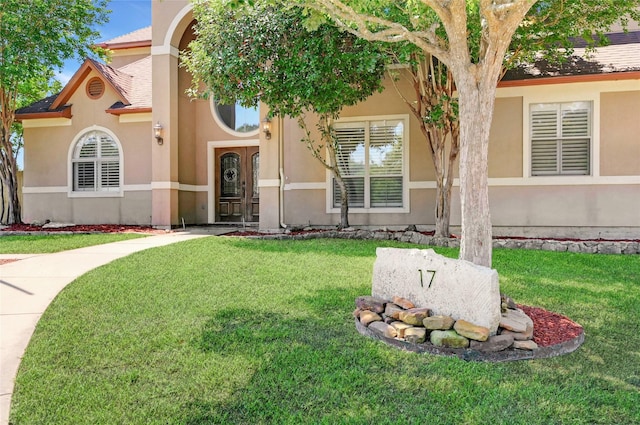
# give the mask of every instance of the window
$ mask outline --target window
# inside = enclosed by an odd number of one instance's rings
[[[117,143],[107,134],[101,131],[90,131],[82,136],[76,144],[73,153],[72,163],[73,181],[73,192],[116,192],[120,190],[120,153]]]
[[[211,104],[212,113],[215,120],[222,129],[235,136],[240,137],[254,136],[258,134],[260,124],[259,111],[259,107],[244,107],[238,103],[229,105],[219,103],[212,99]]]
[[[531,106],[531,176],[558,175],[590,175],[591,119],[591,112],[592,108],[590,102],[574,102],[570,103],[536,104]]]
[[[383,208],[403,208],[405,203],[404,196],[404,153],[406,124],[404,119],[390,119],[353,122],[338,122],[334,126],[338,142],[337,160],[339,169],[347,187],[350,207],[370,209]],[[340,189],[336,181],[332,177],[332,203],[334,208],[339,208],[341,201]]]

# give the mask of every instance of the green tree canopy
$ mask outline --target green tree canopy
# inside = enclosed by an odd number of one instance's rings
[[[93,44],[99,35],[95,27],[108,21],[107,0],[0,0],[0,118],[2,125],[0,136],[0,182],[9,195],[9,209],[1,215],[5,223],[21,222],[21,211],[17,194],[16,162],[12,144],[12,129],[15,118],[15,111],[21,98],[30,98],[31,94],[47,92],[53,82],[54,70],[62,68],[65,60],[73,57],[80,58],[100,54],[100,50]]]

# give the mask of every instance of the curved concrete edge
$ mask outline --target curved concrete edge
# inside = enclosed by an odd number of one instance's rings
[[[499,352],[483,352],[471,349],[457,349],[437,347],[429,343],[415,344],[393,338],[389,338],[374,332],[367,327],[361,324],[359,320],[355,318],[355,325],[358,332],[363,335],[371,338],[379,340],[389,345],[406,351],[415,352],[421,354],[430,354],[443,356],[456,357],[466,361],[505,362],[509,361],[543,359],[568,354],[576,350],[581,346],[585,339],[584,330],[576,337],[561,343],[552,346],[544,347],[540,347],[531,351],[510,348]]]

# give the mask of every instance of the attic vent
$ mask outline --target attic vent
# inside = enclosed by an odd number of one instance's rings
[[[104,83],[99,77],[95,77],[88,81],[86,88],[88,96],[93,99],[98,99],[103,95],[105,87]]]

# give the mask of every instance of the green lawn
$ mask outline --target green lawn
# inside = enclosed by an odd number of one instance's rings
[[[24,254],[51,253],[108,243],[137,238],[144,237],[148,235],[132,233],[97,233],[95,234],[60,234],[38,235],[22,235],[0,236],[0,254]]]
[[[139,252],[84,275],[61,292],[41,319],[19,370],[10,417],[13,424],[496,424],[640,424],[640,262],[637,256],[611,256],[547,252],[494,250],[494,266],[500,273],[502,290],[524,304],[539,306],[568,316],[585,327],[586,343],[572,354],[550,359],[504,363],[475,363],[452,358],[404,352],[358,334],[351,315],[356,296],[369,294],[376,246],[411,246],[377,241],[314,240],[308,241],[267,241],[210,237]],[[442,254],[456,256],[456,250],[435,249]]]

